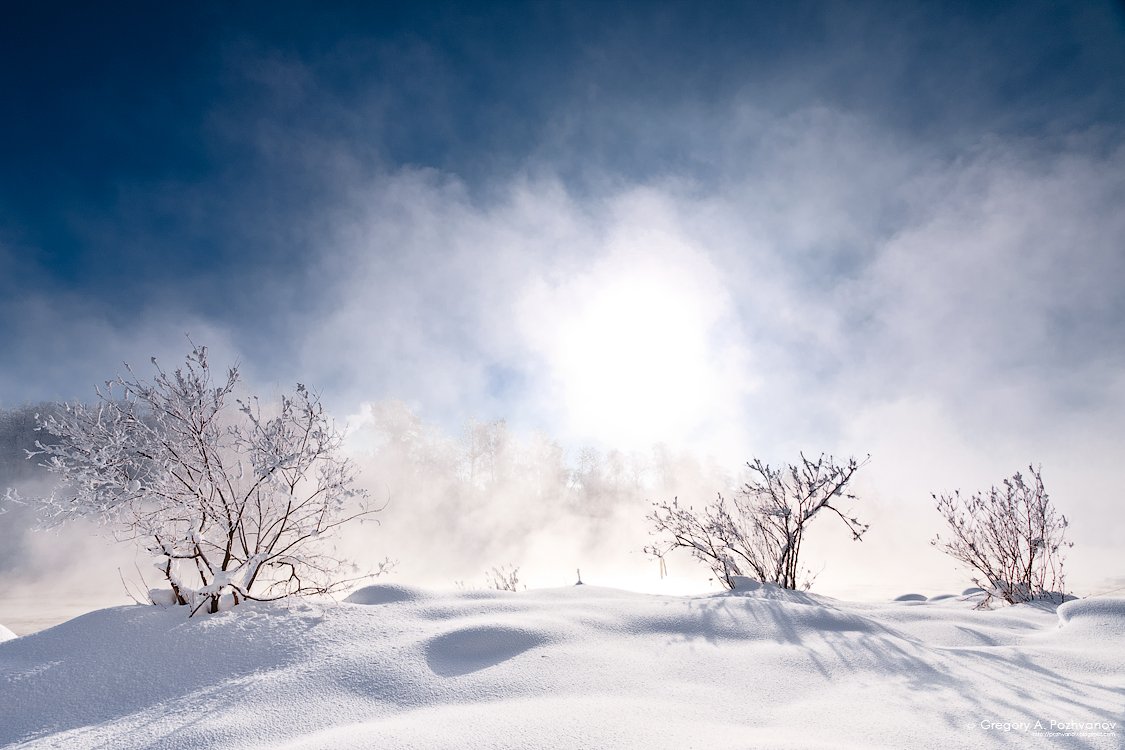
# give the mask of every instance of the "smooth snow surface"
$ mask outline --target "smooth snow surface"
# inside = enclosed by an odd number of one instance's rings
[[[0,624],[0,642],[6,641],[17,637],[14,632],[13,632],[2,624]]]
[[[402,586],[368,586],[340,604],[242,605],[229,612],[186,619],[184,609],[134,605],[94,612],[51,629],[0,644],[0,746],[35,748],[289,748],[643,748],[1120,748],[1125,700],[1125,600],[1080,600],[1059,607],[1022,605],[981,612],[962,599],[856,604],[764,586],[744,592],[682,598],[643,595],[588,586],[542,591],[433,593]],[[1051,736],[1051,722],[1080,722],[1076,734]]]

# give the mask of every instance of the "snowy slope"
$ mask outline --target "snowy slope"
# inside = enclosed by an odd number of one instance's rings
[[[1053,610],[1027,606],[980,612],[958,599],[856,604],[765,587],[751,592],[680,598],[642,595],[589,586],[513,594],[498,592],[434,593],[386,584],[362,590],[342,604],[244,605],[231,612],[185,620],[183,610],[133,606],[97,611],[48,630],[0,644],[0,746],[39,748],[444,748],[613,747],[866,748],[1121,747],[1125,697],[1125,600],[1076,600]],[[1046,738],[1011,723],[1115,722],[1107,734]]]

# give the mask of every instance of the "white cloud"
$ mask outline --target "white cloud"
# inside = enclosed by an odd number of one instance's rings
[[[956,160],[941,159],[909,143],[889,140],[862,118],[816,109],[779,119],[742,109],[730,119],[729,135],[711,146],[716,179],[665,179],[642,184],[608,181],[579,196],[545,172],[493,186],[485,200],[450,175],[406,170],[358,188],[336,224],[341,304],[305,336],[305,368],[338,374],[347,399],[402,397],[453,431],[464,417],[499,418],[567,440],[627,447],[669,439],[719,456],[730,469],[753,454],[778,463],[800,451],[875,456],[866,474],[876,529],[862,548],[831,549],[862,576],[885,577],[890,560],[906,559],[938,580],[954,576],[945,560],[925,544],[938,523],[928,492],[952,488],[983,489],[1033,461],[1040,462],[1060,506],[1074,518],[1112,515],[1096,468],[1082,477],[1080,443],[1091,456],[1106,456],[1122,444],[1112,425],[1122,416],[1120,390],[1123,258],[1121,153],[1102,154],[1078,139],[1062,150],[1021,142],[988,141]],[[1075,526],[1091,557],[1074,568],[1090,579],[1107,563],[1100,529]]]
[[[927,580],[957,582],[947,562],[925,544],[938,522],[927,493],[951,488],[982,489],[1032,461],[1042,461],[1049,489],[1073,521],[1074,574],[1091,583],[1113,562],[1109,543],[1122,533],[1109,467],[1124,448],[1119,427],[1125,418],[1122,380],[1125,270],[1124,154],[1102,152],[1081,140],[1059,144],[988,142],[952,161],[886,135],[861,118],[817,107],[780,118],[737,106],[697,125],[722,137],[692,141],[713,172],[644,182],[605,180],[584,194],[567,187],[547,167],[477,191],[451,175],[413,168],[367,178],[343,169],[343,198],[330,213],[294,219],[302,236],[318,236],[318,254],[307,269],[324,301],[278,345],[285,372],[323,389],[337,414],[356,413],[362,401],[401,398],[454,435],[466,418],[506,418],[519,429],[622,448],[665,440],[715,454],[731,469],[753,454],[778,463],[799,450],[874,456],[862,479],[872,534],[863,545],[837,545],[825,530],[826,586],[891,579],[891,570],[926,571]],[[71,370],[109,377],[120,359],[179,358],[183,329],[231,355],[254,336],[254,321],[185,325],[177,313],[114,326],[79,305],[25,301],[22,315],[31,340],[55,342],[42,393],[58,392]],[[396,522],[393,508],[382,518],[389,537],[416,551],[433,541]],[[491,564],[525,549],[522,539],[494,538],[487,546]],[[641,521],[637,517],[601,537],[623,545]],[[39,365],[30,360],[4,371],[5,378],[29,378]],[[479,520],[503,518],[506,508],[480,511]]]

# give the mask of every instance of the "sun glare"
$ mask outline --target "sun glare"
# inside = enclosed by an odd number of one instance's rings
[[[712,323],[705,304],[694,292],[667,275],[655,273],[609,280],[590,289],[572,313],[561,321],[554,362],[571,422],[578,428],[625,446],[677,438],[676,433],[690,429],[703,410],[713,385],[709,367],[709,330]]]

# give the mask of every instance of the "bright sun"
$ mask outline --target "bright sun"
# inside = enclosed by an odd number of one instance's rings
[[[573,431],[604,440],[621,447],[641,447],[657,441],[685,441],[712,409],[718,386],[716,372],[722,367],[712,339],[722,305],[717,301],[723,290],[703,284],[675,264],[638,269],[634,264],[609,263],[571,286],[555,303],[551,339],[546,355]]]
[[[610,437],[632,443],[684,425],[699,408],[707,378],[706,365],[707,353],[706,328],[693,304],[654,278],[610,284],[599,291],[563,325],[558,343],[557,373],[563,382],[568,411],[577,424],[601,428]]]

